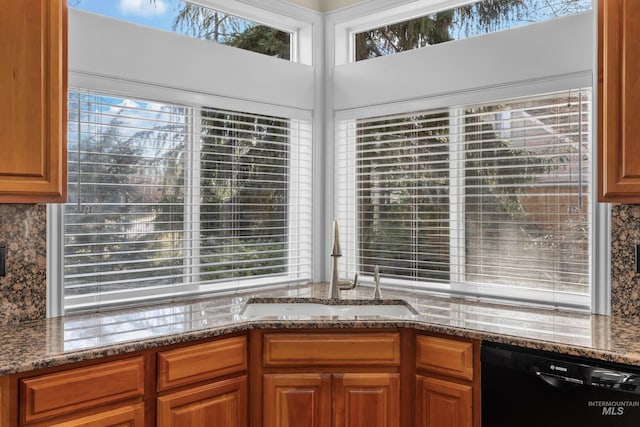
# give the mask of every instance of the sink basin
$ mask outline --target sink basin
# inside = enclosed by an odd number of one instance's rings
[[[412,316],[417,314],[415,310],[405,302],[400,300],[342,300],[338,301],[309,299],[305,300],[297,299],[279,299],[267,300],[262,299],[255,301],[249,300],[240,314],[246,317],[319,316],[358,317],[364,316],[368,317],[375,316],[393,317]]]

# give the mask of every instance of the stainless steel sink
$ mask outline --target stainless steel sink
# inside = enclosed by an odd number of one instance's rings
[[[386,317],[404,317],[418,314],[409,304],[400,300],[341,300],[337,301],[331,300],[305,299],[288,299],[270,299],[248,300],[240,315],[251,318],[260,317],[297,317],[314,316],[363,317],[381,316]]]

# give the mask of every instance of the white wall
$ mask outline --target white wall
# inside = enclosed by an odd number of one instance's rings
[[[589,75],[586,84],[589,84],[593,61],[594,49],[591,43],[593,31],[592,13],[584,13],[509,30],[509,37],[504,37],[504,32],[497,32],[458,41],[454,41],[398,54],[336,66],[333,72],[333,89],[334,111],[362,108],[382,104],[434,97],[510,85],[528,84],[545,78],[581,74]],[[480,102],[484,99],[474,99],[469,102]],[[495,94],[489,93],[490,98],[496,99]],[[548,57],[547,61],[539,60]]]
[[[314,68],[310,66],[172,33],[153,29],[82,11],[71,9],[69,13],[69,71],[73,73],[103,77],[115,80],[124,79],[133,82],[145,82],[163,88],[169,88],[228,98],[312,111],[315,98]]]
[[[321,12],[327,12],[350,6],[367,0],[286,0],[292,3]]]

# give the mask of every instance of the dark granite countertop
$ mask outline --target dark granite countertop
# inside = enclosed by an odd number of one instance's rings
[[[0,375],[5,375],[166,345],[254,329],[289,328],[390,328],[409,327],[422,331],[442,333],[547,350],[627,364],[640,365],[640,320],[484,303],[476,303],[456,298],[438,297],[417,292],[383,289],[383,296],[389,299],[404,300],[416,310],[417,315],[394,317],[278,316],[250,319],[241,314],[244,304],[251,298],[327,298],[327,284],[292,286],[212,297],[207,299],[97,313],[66,316],[31,322],[0,326]],[[343,297],[349,299],[370,299],[374,290],[370,288],[362,287],[354,291],[343,292]]]

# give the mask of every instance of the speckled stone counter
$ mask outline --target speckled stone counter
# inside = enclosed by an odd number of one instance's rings
[[[434,297],[416,292],[383,290],[385,299],[405,300],[418,314],[398,317],[277,316],[251,319],[241,315],[248,298],[327,298],[327,284],[317,284],[285,287],[254,292],[220,296],[201,300],[91,314],[75,315],[23,323],[0,326],[0,375],[5,375],[166,345],[254,329],[287,328],[393,328],[408,327],[416,330],[449,334],[554,351],[627,364],[640,365],[640,320],[532,309],[485,303],[474,303],[458,299]],[[364,287],[357,290],[342,293],[346,299],[370,299],[374,289]]]

